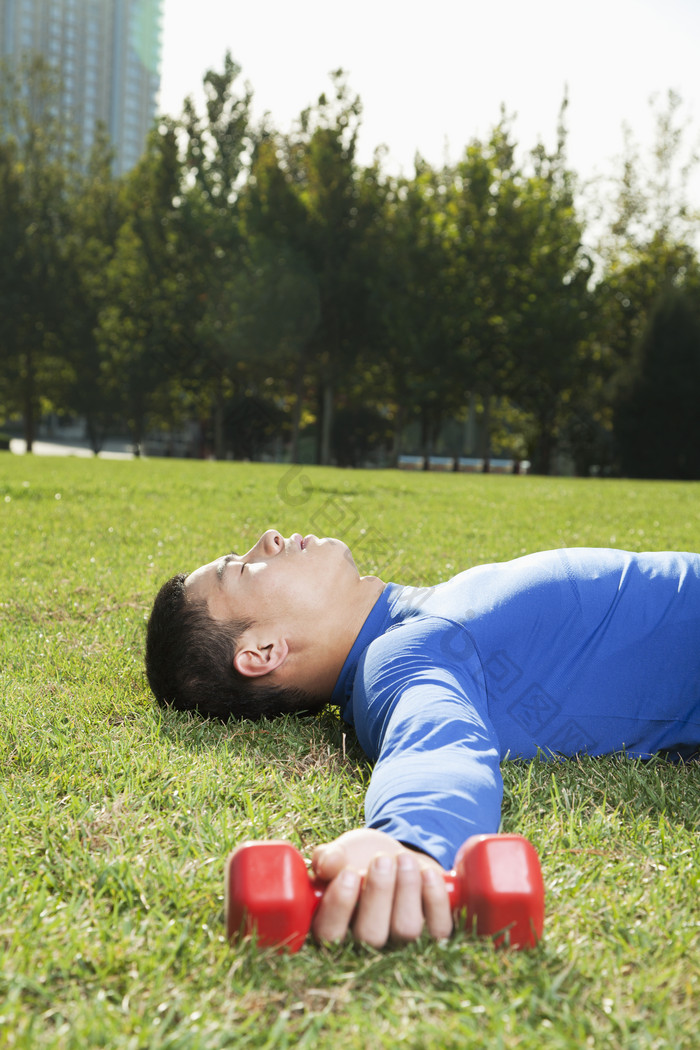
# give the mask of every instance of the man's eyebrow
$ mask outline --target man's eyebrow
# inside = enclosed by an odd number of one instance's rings
[[[222,580],[224,571],[231,560],[237,556],[234,552],[232,552],[220,558],[216,571],[217,578],[220,583]]]

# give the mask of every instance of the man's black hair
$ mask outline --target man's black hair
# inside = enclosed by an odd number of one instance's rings
[[[191,599],[185,586],[187,574],[179,573],[167,581],[158,591],[148,623],[146,642],[146,672],[151,689],[159,704],[226,720],[230,717],[253,720],[294,712],[319,710],[325,703],[301,690],[267,684],[240,674],[234,666],[234,657],[240,636],[253,625],[253,621],[237,620],[221,622],[210,616],[205,602]]]

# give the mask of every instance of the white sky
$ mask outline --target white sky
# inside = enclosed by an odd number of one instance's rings
[[[670,87],[682,94],[696,136],[700,136],[700,0],[358,0],[164,0],[161,112],[179,115],[186,94],[199,95],[205,69],[221,70],[227,48],[254,91],[254,115],[268,111],[276,128],[287,132],[300,112],[329,87],[328,72],[342,67],[348,74],[350,88],[361,97],[364,109],[359,160],[367,163],[380,143],[389,147],[383,169],[412,175],[416,150],[434,165],[458,158],[471,138],[485,136],[499,118],[501,102],[516,115],[515,136],[523,151],[532,148],[541,137],[549,147],[554,144],[557,116],[564,91],[568,87],[569,162],[582,177],[613,170],[613,159],[623,151],[622,124],[628,122],[637,141],[649,143],[652,124],[648,100],[655,93],[664,97]]]

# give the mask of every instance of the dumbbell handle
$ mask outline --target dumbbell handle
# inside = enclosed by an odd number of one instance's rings
[[[538,856],[531,842],[517,835],[480,835],[469,838],[458,852],[455,870],[443,874],[452,912],[478,934],[494,936],[496,943],[518,948],[533,947],[542,936],[544,917],[544,890]],[[288,843],[276,841],[246,843],[234,850],[227,860],[225,893],[228,937],[232,939],[241,934],[255,934],[261,946],[280,946],[294,953],[303,945],[327,884],[308,871],[300,853]]]

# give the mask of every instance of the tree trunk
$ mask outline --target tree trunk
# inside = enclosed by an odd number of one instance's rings
[[[35,436],[35,381],[32,349],[29,345],[25,353],[26,375],[24,385],[24,433],[27,453],[32,453]]]
[[[102,429],[96,421],[92,414],[88,412],[86,416],[86,430],[92,451],[96,455],[100,452],[103,442],[103,438]]]
[[[399,462],[399,458],[401,454],[404,419],[404,410],[401,404],[397,408],[393,434],[393,441],[391,455],[391,465],[396,468]]]
[[[330,465],[331,461],[331,431],[333,419],[333,386],[329,379],[324,382],[322,394],[321,432],[320,461],[321,465]]]
[[[492,394],[486,393],[482,395],[483,407],[483,415],[482,428],[479,443],[479,455],[483,460],[483,471],[486,473],[490,472],[490,454],[491,450],[490,443],[491,411]]]
[[[292,419],[292,428],[290,448],[290,459],[292,463],[298,463],[300,454],[300,441],[301,419],[303,407],[304,383],[304,374],[305,370],[303,357],[301,357],[298,363],[295,377],[294,388],[294,405]]]
[[[423,403],[421,410],[421,452],[425,459],[427,468],[428,460],[432,452],[432,432],[429,408],[427,404]]]
[[[222,385],[219,381],[215,394],[213,408],[213,425],[214,455],[217,460],[223,460],[225,456],[224,417],[224,402]]]
[[[465,423],[464,438],[464,455],[470,457],[475,455],[477,451],[478,431],[476,415],[476,397],[474,393],[470,391],[468,405],[469,403],[467,419]]]
[[[550,475],[552,468],[553,451],[554,445],[553,427],[550,421],[547,419],[540,421],[540,431],[537,446],[537,460],[535,466],[536,472],[546,476]]]
[[[139,398],[134,405],[134,413],[131,427],[132,441],[134,448],[134,454],[136,458],[140,457],[143,451],[143,445],[145,425],[145,420],[143,408]]]
[[[298,463],[300,452],[299,448],[300,440],[301,413],[302,409],[301,399],[297,396],[294,404],[292,420],[292,426],[290,446],[290,463]]]

